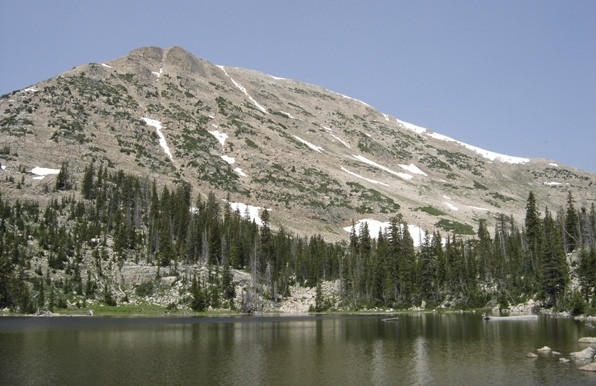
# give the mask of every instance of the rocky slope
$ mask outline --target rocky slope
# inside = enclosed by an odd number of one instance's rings
[[[218,66],[198,58],[178,47],[167,48],[147,47],[134,50],[125,56],[108,62],[77,66],[53,78],[0,97],[0,189],[4,198],[51,198],[57,170],[66,162],[76,184],[80,184],[83,168],[91,162],[170,184],[183,180],[192,184],[195,196],[213,191],[222,200],[229,194],[232,201],[271,209],[272,226],[283,226],[301,234],[321,233],[330,240],[347,238],[344,228],[361,219],[384,221],[399,212],[408,223],[430,230],[437,228],[465,234],[474,233],[479,219],[487,219],[490,224],[499,212],[523,221],[528,193],[532,190],[540,202],[557,212],[571,190],[579,206],[590,206],[596,199],[596,175],[549,160],[510,157],[485,151],[384,114],[368,104],[314,85],[239,68]]]

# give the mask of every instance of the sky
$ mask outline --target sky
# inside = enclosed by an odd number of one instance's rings
[[[387,114],[480,148],[511,156],[547,158],[561,164],[596,172],[596,1],[509,0],[495,1],[428,0],[412,1],[297,0],[207,1],[132,1],[0,0],[0,95],[24,88],[57,75],[77,65],[93,62],[105,62],[125,55],[133,49],[145,46],[180,46],[195,55],[215,64],[253,69],[272,75],[307,82],[361,100]]]

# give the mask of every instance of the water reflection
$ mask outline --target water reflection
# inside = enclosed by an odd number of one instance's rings
[[[479,316],[470,314],[408,314],[400,316],[398,322],[382,322],[381,318],[357,316],[291,318],[224,318],[208,320],[191,318],[154,320],[125,320],[89,319],[74,321],[66,319],[30,320],[0,319],[0,378],[3,384],[143,384],[311,385],[326,384],[359,385],[415,384],[420,385],[469,384],[585,384],[596,380],[593,375],[579,372],[576,364],[562,365],[555,356],[528,360],[523,355],[547,344],[564,355],[584,348],[578,347],[577,339],[586,333],[583,325],[570,320],[542,318],[534,322],[483,322]]]

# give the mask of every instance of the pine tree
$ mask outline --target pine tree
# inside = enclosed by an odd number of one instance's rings
[[[566,286],[568,279],[568,270],[563,247],[561,243],[562,237],[560,229],[557,225],[547,207],[545,213],[543,226],[544,232],[544,241],[542,247],[540,276],[541,282],[541,287],[543,299],[550,305],[557,306],[557,302],[560,296],[565,293]]]
[[[565,228],[564,226],[565,233],[564,237],[565,243],[565,248],[566,252],[571,252],[577,248],[577,247],[581,247],[581,235],[579,225],[579,217],[576,209],[575,208],[574,202],[571,191],[568,191],[567,204],[565,218]]]
[[[191,288],[191,297],[192,295],[191,304],[191,309],[198,312],[203,312],[206,308],[206,300],[204,291],[201,287],[200,282],[195,274],[193,277]]]

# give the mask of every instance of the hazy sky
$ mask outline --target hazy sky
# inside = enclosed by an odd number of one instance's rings
[[[388,114],[472,145],[511,156],[548,158],[560,163],[596,172],[596,0],[406,1],[257,0],[247,1],[128,1],[0,0],[0,94],[23,88],[56,75],[79,64],[109,61],[142,46],[181,46],[195,55],[216,64],[254,69],[273,75],[312,83],[361,100]]]

